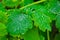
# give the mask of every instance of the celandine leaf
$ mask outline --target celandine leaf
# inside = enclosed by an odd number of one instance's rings
[[[18,12],[14,13],[15,12],[11,12],[12,14],[8,17],[8,21],[7,26],[8,29],[7,29],[10,34],[13,35],[18,35],[23,34],[29,30],[27,29],[31,29],[33,26],[33,24],[31,18],[31,17],[25,14],[18,14]]]
[[[51,27],[50,24],[51,20],[50,17],[49,17],[42,13],[38,11],[36,13],[34,10],[32,17],[33,15],[34,25],[40,27],[38,28],[44,32],[47,30],[51,31]]]
[[[60,13],[60,2],[58,1],[57,1],[54,6],[52,6],[49,10],[51,13],[58,14]]]
[[[36,4],[38,5],[33,5],[29,7],[23,9],[22,11],[27,14],[31,16],[32,16],[33,13],[31,12],[35,11],[39,11],[39,12],[44,14],[50,17],[51,20],[55,20],[56,18],[56,14],[55,14],[51,12],[46,8],[44,7],[46,6],[42,5]]]
[[[8,16],[6,14],[8,13],[1,11],[0,12],[0,22],[5,23],[7,22]]]
[[[40,7],[38,11],[41,13],[45,14],[46,16],[50,17],[51,20],[55,20],[56,18],[56,14],[51,13],[49,10],[44,7],[45,6],[40,5]]]
[[[5,11],[4,5],[0,2],[0,11]]]
[[[20,4],[21,0],[2,0],[2,3],[6,6],[11,7],[18,6]]]
[[[7,35],[7,27],[2,23],[0,23],[0,36],[4,36]]]
[[[56,0],[49,0],[49,1],[46,5],[46,7],[51,13],[56,14],[60,13],[60,1]]]
[[[5,23],[7,22],[7,17],[9,16],[6,15],[7,13],[2,3],[0,1],[0,22]]]

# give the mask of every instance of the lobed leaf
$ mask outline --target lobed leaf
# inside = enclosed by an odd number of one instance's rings
[[[32,17],[33,15],[34,25],[40,27],[38,28],[44,32],[47,30],[51,31],[50,21],[51,23],[50,17],[49,17],[42,13],[38,11],[36,13],[34,10]],[[43,31],[43,29],[44,29],[44,30]]]
[[[7,35],[7,30],[5,29],[7,29],[5,25],[2,23],[0,23],[0,36],[4,36]]]
[[[18,6],[20,4],[21,0],[2,0],[2,2],[5,6],[12,7]]]
[[[18,35],[23,34],[29,30],[27,29],[31,29],[33,27],[31,17],[25,14],[18,14],[18,12],[14,11],[16,12],[15,14],[12,10],[11,14],[12,13],[8,18],[7,28],[9,29],[7,29],[10,34],[13,35]]]

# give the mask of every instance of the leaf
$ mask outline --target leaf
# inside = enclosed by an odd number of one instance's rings
[[[34,0],[23,0],[21,4],[20,3],[21,8],[23,6],[25,6],[29,4],[33,3]]]
[[[58,0],[55,4],[56,5],[49,9],[50,11],[51,12],[55,14],[59,14],[60,12],[60,2]]]
[[[17,36],[15,37],[11,37],[13,36],[9,37],[8,36],[8,40],[18,40]]]
[[[2,37],[0,37],[0,40],[6,40],[8,39],[4,36]]]
[[[6,26],[2,23],[0,23],[0,36],[4,36],[8,34],[7,33]]]
[[[60,33],[60,15],[59,13],[56,17],[56,27],[59,31]]]
[[[0,11],[5,11],[4,5],[0,2]]]
[[[11,7],[18,6],[20,4],[21,0],[2,0],[2,3],[6,6]]]
[[[51,23],[50,17],[49,17],[42,13],[38,11],[36,13],[34,10],[32,17],[33,15],[34,25],[38,27],[40,27],[38,28],[44,32],[47,30],[51,31],[50,21]],[[43,29],[44,29],[44,30],[43,31]]]
[[[47,4],[45,5],[47,9],[48,7],[48,9],[55,6],[58,0],[47,0]]]
[[[39,38],[38,29],[36,28],[34,28],[26,32],[24,36],[24,40],[42,40]]]
[[[40,40],[45,40],[45,37],[42,35],[40,35]]]
[[[7,22],[7,15],[5,14],[7,14],[5,9],[2,3],[0,1],[0,22],[5,23]]]
[[[21,12],[21,10],[17,9],[11,9],[7,11],[8,16],[9,15],[20,14]]]
[[[51,20],[55,20],[56,18],[56,14],[54,14],[52,13],[43,6],[41,6],[39,10],[41,11],[39,12],[45,14],[45,15],[50,17]]]
[[[60,33],[58,35],[57,33],[54,40],[60,40]]]
[[[24,13],[31,16],[32,18],[32,12],[37,10],[41,7],[38,5],[32,5],[32,6],[24,8],[22,11]],[[37,8],[37,6],[38,6],[38,7]]]
[[[39,34],[40,40],[47,40],[46,37],[46,32],[42,32],[44,31],[39,30]]]
[[[56,14],[51,13],[50,11],[46,9],[44,5],[42,5],[36,4],[38,5],[33,5],[29,7],[23,9],[22,11],[27,14],[31,16],[32,16],[33,12],[32,14],[33,11],[38,11],[50,17],[51,20],[55,20],[56,18]]]
[[[6,23],[8,18],[7,17],[9,16],[6,15],[7,13],[3,11],[0,11],[0,22],[5,23]]]
[[[11,13],[12,13],[8,18],[7,28],[9,29],[7,29],[10,34],[13,35],[18,35],[23,34],[29,30],[27,29],[31,29],[33,27],[31,17],[25,14],[18,14],[18,12],[16,12],[16,13],[12,11]]]
[[[24,5],[27,5],[33,2],[35,0],[24,0]]]
[[[46,7],[51,13],[56,14],[60,13],[60,2],[57,0],[48,0],[50,1],[46,4],[47,6]]]
[[[48,10],[41,5],[39,6],[39,5],[33,5],[33,6],[25,8],[23,12],[31,16],[34,21],[35,26],[39,26],[40,30],[46,31],[46,28],[47,30],[51,30],[51,27],[50,27],[50,21],[51,21],[51,19],[53,20],[55,18],[55,15],[51,13],[48,12]],[[45,16],[42,18],[42,16]],[[46,19],[46,22],[45,22],[45,19]],[[42,29],[45,28],[44,30]],[[41,19],[40,16],[41,16]],[[42,21],[40,22],[40,21]],[[41,26],[41,28],[40,27]],[[42,28],[42,27],[44,27]],[[37,7],[38,6],[38,7]],[[33,10],[34,9],[34,10]],[[38,11],[38,12],[37,11]],[[34,12],[34,13],[33,13]],[[49,21],[48,20],[49,20]],[[43,21],[44,21],[44,22]],[[47,21],[48,21],[48,22]],[[49,23],[48,23],[49,22]],[[49,27],[49,28],[48,28]]]

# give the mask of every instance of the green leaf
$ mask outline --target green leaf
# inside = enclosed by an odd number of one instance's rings
[[[60,15],[59,13],[56,17],[56,29],[57,27],[60,33]]]
[[[0,11],[0,22],[5,23],[6,23],[8,18],[7,17],[9,16],[6,15],[7,13],[3,11]]]
[[[21,0],[2,0],[2,3],[6,6],[11,7],[18,6],[20,4]]]
[[[8,40],[18,40],[17,36],[15,37],[11,37],[13,36],[9,37],[8,36]]]
[[[4,36],[2,37],[0,37],[0,40],[6,40],[8,39]]]
[[[8,16],[9,15],[20,14],[21,12],[21,10],[17,9],[11,9],[7,11]]]
[[[59,14],[60,12],[60,2],[58,0],[55,4],[56,5],[49,9],[50,11],[51,12],[55,14]]]
[[[43,6],[41,6],[39,10],[40,10],[40,13],[42,13],[50,17],[51,20],[55,20],[56,18],[56,14],[54,14],[51,12],[49,12],[51,11],[47,9]]]
[[[27,14],[31,16],[32,16],[33,13],[31,12],[35,11],[39,11],[39,12],[44,14],[50,17],[51,20],[55,20],[56,18],[56,14],[51,13],[50,11],[46,9],[44,5],[42,5],[36,4],[38,5],[33,5],[29,7],[23,9],[22,11]]]
[[[34,5],[27,7],[22,10],[22,12],[31,16],[32,16],[32,12],[37,10],[41,7],[38,5]],[[37,8],[37,6],[38,6],[38,7]]]
[[[45,40],[45,37],[42,35],[40,35],[40,40]]]
[[[46,32],[44,32],[40,30],[39,29],[39,34],[40,40],[45,40],[46,38]]]
[[[4,5],[0,2],[0,11],[5,11]]]
[[[60,33],[58,35],[57,33],[54,40],[60,40]]]
[[[42,31],[46,31],[46,28],[47,30],[51,30],[51,27],[50,27],[50,21],[51,21],[51,19],[53,20],[55,18],[55,15],[54,14],[48,12],[48,10],[41,5],[39,6],[39,5],[35,5],[25,8],[23,12],[31,16],[34,21],[35,26],[39,26],[40,30],[42,30]],[[42,16],[45,16],[42,18]],[[42,22],[39,22],[42,21]],[[43,30],[44,27],[44,30]],[[48,21],[48,20],[50,20]],[[38,6],[38,7],[37,6]],[[38,11],[38,12],[37,12]],[[33,12],[34,12],[34,13]],[[41,16],[41,17],[40,17]],[[46,20],[45,19],[46,19]],[[49,22],[49,23],[48,22]],[[41,27],[40,26],[41,26]]]
[[[48,7],[48,9],[55,6],[58,0],[47,0],[47,4],[45,5],[47,9]]]
[[[27,29],[31,29],[33,27],[31,17],[25,14],[19,14],[17,11],[16,13],[12,11],[11,13],[12,13],[8,18],[7,28],[9,29],[7,29],[10,34],[13,35],[18,35],[23,34],[27,31],[29,30]]]
[[[40,27],[38,28],[44,32],[47,30],[51,31],[50,21],[51,23],[50,17],[49,17],[42,13],[38,11],[36,13],[34,10],[32,17],[33,15],[34,25],[38,27]],[[43,31],[43,29],[44,29],[44,30]]]
[[[60,13],[60,1],[56,0],[49,0],[49,1],[46,5],[46,7],[51,13],[56,14]]]
[[[35,0],[24,0],[24,5],[27,5],[33,2]]]
[[[0,23],[0,36],[4,36],[7,35],[7,30],[5,29],[7,29],[5,25],[2,23]]]
[[[5,23],[7,22],[7,15],[5,14],[7,14],[5,9],[2,3],[0,1],[0,22]]]
[[[19,5],[21,6],[25,6],[29,4],[33,3],[34,0],[23,0],[21,4]]]
[[[24,40],[42,40],[39,38],[38,29],[36,28],[34,28],[26,32],[24,36]]]

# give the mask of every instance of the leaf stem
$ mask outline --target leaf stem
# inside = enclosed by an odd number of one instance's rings
[[[47,32],[47,39],[50,40],[49,33],[48,29]]]
[[[42,1],[38,1],[27,5],[20,8],[21,9],[23,9],[30,6],[40,3],[44,2],[46,0],[40,0]]]

